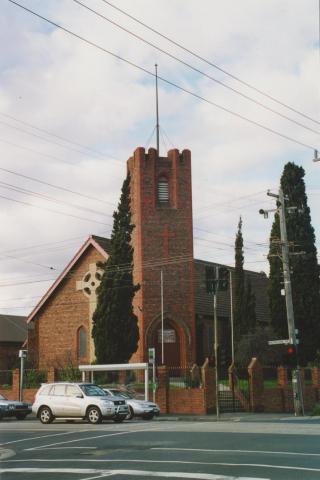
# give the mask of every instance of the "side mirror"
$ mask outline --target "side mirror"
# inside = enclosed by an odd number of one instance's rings
[[[77,393],[76,398],[83,398],[83,395],[82,394],[78,394]]]

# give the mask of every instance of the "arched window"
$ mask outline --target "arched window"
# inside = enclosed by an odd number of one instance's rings
[[[78,358],[81,358],[86,357],[87,353],[87,333],[85,328],[84,327],[80,327],[78,331]]]
[[[158,178],[158,201],[161,203],[168,203],[169,199],[169,185],[168,180],[166,176],[163,175]]]

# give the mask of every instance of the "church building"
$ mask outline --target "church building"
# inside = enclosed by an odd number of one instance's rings
[[[132,236],[134,251],[134,282],[141,287],[134,299],[134,311],[138,318],[140,338],[137,352],[132,357],[131,362],[147,362],[148,348],[155,347],[157,364],[163,363],[170,366],[183,366],[195,363],[201,364],[206,356],[211,356],[213,347],[213,297],[206,292],[205,270],[207,266],[217,265],[210,262],[194,259],[193,250],[192,198],[191,177],[191,154],[189,150],[179,151],[175,149],[169,151],[166,157],[158,157],[156,149],[137,148],[126,164],[131,176],[131,200],[132,222],[135,226]],[[61,367],[69,363],[89,363],[95,360],[94,344],[91,337],[92,319],[97,300],[96,291],[100,283],[102,272],[98,265],[107,260],[110,244],[108,239],[92,235],[86,241],[28,317],[28,343],[29,357],[39,369],[51,366]],[[222,354],[228,362],[231,345],[230,320],[230,291],[220,292],[218,305],[219,339]],[[267,278],[265,274],[245,271],[246,275],[250,277],[256,300],[257,321],[262,325],[269,322],[267,294]],[[162,324],[164,334],[162,343]]]

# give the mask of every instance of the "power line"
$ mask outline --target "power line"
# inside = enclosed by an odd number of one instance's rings
[[[109,154],[105,154],[89,147],[77,142],[70,140],[65,137],[58,135],[47,130],[34,125],[25,121],[19,119],[11,115],[0,112],[0,115],[15,121],[43,133],[56,138],[72,145],[77,146],[89,152],[104,158],[107,156],[117,161],[122,161],[120,160],[110,156]]]
[[[186,47],[143,22],[127,12],[125,10],[121,9],[110,2],[106,0],[100,0],[110,6],[149,30],[163,38],[169,42],[202,61],[225,74],[226,75],[260,94],[284,107],[301,116],[319,125],[320,125],[320,121],[314,119],[300,111],[290,106],[282,101],[267,93],[259,89],[253,85],[243,80],[239,77],[231,73]],[[320,2],[319,4],[319,43],[320,41]],[[320,47],[319,50],[320,53]]]
[[[29,203],[27,202],[14,199],[1,195],[0,194],[0,198],[17,203],[33,207],[34,208],[45,210],[50,212],[74,218],[91,222],[96,223],[107,226],[111,226],[112,225],[106,223],[91,219],[74,215],[72,214],[67,213],[50,209]]]
[[[44,141],[69,150],[83,155],[87,155],[88,154],[78,149],[65,145],[62,144],[55,141],[42,136],[26,130],[20,127],[15,126],[1,120],[0,119],[0,123],[10,128],[24,133],[28,135],[33,137],[38,138]]]
[[[176,56],[161,48],[117,23],[109,18],[84,4],[78,0],[72,0],[77,4],[106,21],[146,44],[157,50],[185,66],[225,88],[253,103],[303,128],[316,134],[320,134],[320,132],[313,129],[271,108],[259,101],[241,92],[195,67]]]
[[[30,190],[19,187],[0,181],[0,187],[9,190],[14,191],[18,193],[29,195],[51,202],[56,203],[61,205],[65,205],[79,210],[84,211],[98,215],[107,216],[111,216],[111,215],[86,207],[81,206],[76,204],[60,200],[41,193],[34,192]]]
[[[25,146],[21,145],[2,139],[0,139],[0,142],[8,144],[8,145],[16,147],[32,153],[34,153],[43,157],[49,158],[60,161],[60,162],[65,163],[69,165],[75,165],[77,164],[70,162],[66,162],[68,161],[59,158],[52,155],[43,153],[33,149],[29,148]]]
[[[99,199],[101,198],[91,196],[75,191],[68,188],[49,183],[42,180],[19,173],[11,170],[0,167],[0,170],[10,174],[24,178],[45,185],[79,196],[83,197],[84,198],[96,201],[115,207],[114,203],[103,200]]]
[[[158,79],[165,83],[198,99],[228,113],[268,132],[299,145],[312,150],[313,152],[318,149],[308,144],[304,143],[289,136],[281,133],[256,121],[255,121],[218,104],[167,79],[158,75]],[[37,13],[13,0],[7,0],[11,3],[52,25],[62,30],[72,36],[103,52],[108,54],[117,59],[122,61],[131,66],[153,77],[156,77],[154,73],[124,58],[89,40],[53,21]]]

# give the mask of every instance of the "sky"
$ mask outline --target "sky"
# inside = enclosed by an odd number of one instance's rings
[[[192,153],[194,244],[194,257],[233,266],[235,236],[240,215],[243,221],[245,269],[268,272],[267,252],[273,213],[265,220],[258,209],[275,209],[275,199],[266,195],[268,189],[277,194],[281,174],[286,163],[291,160],[305,169],[306,190],[318,249],[320,234],[319,206],[320,192],[320,163],[313,162],[314,149],[320,149],[320,105],[319,0],[201,0],[114,0],[110,3],[101,0],[69,0],[16,0],[23,6],[76,34],[72,35],[6,0],[2,0],[0,8],[0,265],[0,314],[28,315],[90,234],[110,237],[113,212],[118,202],[121,186],[126,174],[126,161],[137,147],[155,147],[155,93],[154,64],[159,64],[160,155],[165,155],[170,148],[190,149]],[[120,30],[115,23],[128,31]]]

